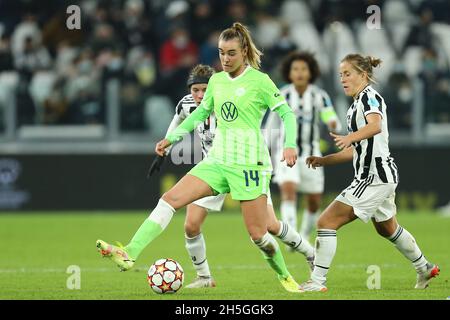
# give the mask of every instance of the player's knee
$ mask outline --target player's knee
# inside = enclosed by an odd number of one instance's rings
[[[267,232],[267,230],[259,229],[255,229],[251,230],[248,230],[250,237],[253,242],[258,241],[263,238],[263,237]]]
[[[297,197],[296,192],[292,191],[284,191],[282,195],[282,200],[285,201],[297,201]]]
[[[394,232],[395,234],[395,230],[391,230],[388,228],[386,228],[379,226],[375,228],[378,234],[383,237],[387,238],[393,235]]]
[[[164,193],[162,197],[161,198],[176,210],[182,207],[180,199],[181,198],[172,192],[168,191],[169,192]]]
[[[275,218],[270,218],[268,222],[267,230],[270,234],[275,235],[279,232],[280,226],[280,222],[274,217]]]
[[[263,252],[265,256],[269,257],[273,257],[278,249],[279,248],[277,243],[267,232],[259,238],[255,239],[251,239],[254,244]]]
[[[308,208],[310,212],[315,212],[319,210],[320,202],[317,200],[313,200],[308,203]]]
[[[321,215],[317,221],[316,227],[318,228],[316,229],[334,229],[334,225],[331,220],[327,218],[322,215]]]
[[[187,237],[192,238],[200,234],[200,225],[191,221],[186,221],[184,225],[184,230]]]

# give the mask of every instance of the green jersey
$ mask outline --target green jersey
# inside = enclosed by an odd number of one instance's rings
[[[268,170],[272,169],[269,153],[261,131],[261,122],[268,108],[272,110],[283,110],[282,119],[285,113],[291,112],[283,96],[268,75],[249,66],[238,76],[232,79],[227,72],[216,73],[210,78],[206,92],[201,104],[191,116],[196,121],[203,121],[212,111],[216,114],[217,126],[212,146],[207,156],[216,163],[227,165],[241,165]],[[182,124],[173,132],[166,137],[171,142],[178,141],[183,134],[192,130],[192,125]],[[296,133],[295,129],[287,136],[285,147],[296,147]]]

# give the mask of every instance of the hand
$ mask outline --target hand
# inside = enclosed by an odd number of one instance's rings
[[[316,169],[316,167],[321,167],[324,165],[323,162],[323,157],[311,156],[306,159],[306,165],[310,168]]]
[[[163,139],[156,144],[155,149],[156,154],[162,157],[165,156],[165,149],[171,145],[171,143],[169,140],[165,139]]]
[[[281,161],[282,163],[285,159],[288,167],[293,167],[295,164],[297,160],[297,150],[294,148],[285,148],[283,152],[283,155]]]
[[[331,132],[330,131],[330,135],[333,137],[337,147],[341,149],[344,149],[349,147],[352,146],[352,141],[349,135],[344,136],[335,134]]]
[[[148,178],[153,175],[154,172],[157,171],[159,172],[162,165],[166,157],[164,156],[160,157],[162,156],[157,155],[153,161],[147,175],[147,179]]]

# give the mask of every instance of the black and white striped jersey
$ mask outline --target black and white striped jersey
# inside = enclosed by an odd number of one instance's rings
[[[280,92],[285,98],[288,104],[292,109],[297,119],[297,126],[298,132],[297,143],[299,150],[299,156],[307,157],[312,155],[321,156],[320,147],[320,130],[319,126],[321,121],[328,125],[332,121],[336,121],[337,125],[337,131],[340,130],[341,125],[328,94],[316,85],[310,84],[301,97],[293,84],[289,84],[281,88]],[[274,113],[270,113],[267,120],[265,128],[267,130],[284,127],[279,116]],[[284,141],[284,130],[282,130],[283,138],[281,141]],[[277,149],[280,149],[279,143],[277,143]]]
[[[181,99],[178,103],[175,109],[175,114],[170,124],[166,135],[172,131],[181,124],[182,121],[187,118],[190,114],[196,110],[197,105],[190,93]],[[196,130],[201,140],[203,156],[205,157],[209,150],[212,144],[214,138],[214,134],[217,124],[216,119],[213,112],[204,122],[197,126]]]
[[[366,116],[371,113],[379,113],[382,117],[382,127],[380,133],[371,138],[362,140],[353,144],[353,163],[355,175],[355,180],[370,180],[370,184],[391,183],[398,183],[398,169],[393,159],[390,155],[388,144],[389,136],[387,123],[388,123],[386,110],[387,108],[384,100],[378,92],[369,85],[360,93],[348,110],[347,115],[347,124],[349,133],[356,132],[367,124]]]

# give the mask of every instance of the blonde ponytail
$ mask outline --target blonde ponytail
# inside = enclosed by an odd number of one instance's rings
[[[221,40],[227,41],[235,38],[239,39],[240,45],[242,50],[246,50],[246,55],[245,60],[254,68],[259,70],[261,65],[261,57],[263,54],[255,45],[251,37],[250,32],[246,26],[236,21],[230,28],[224,30],[221,34],[219,38]]]

